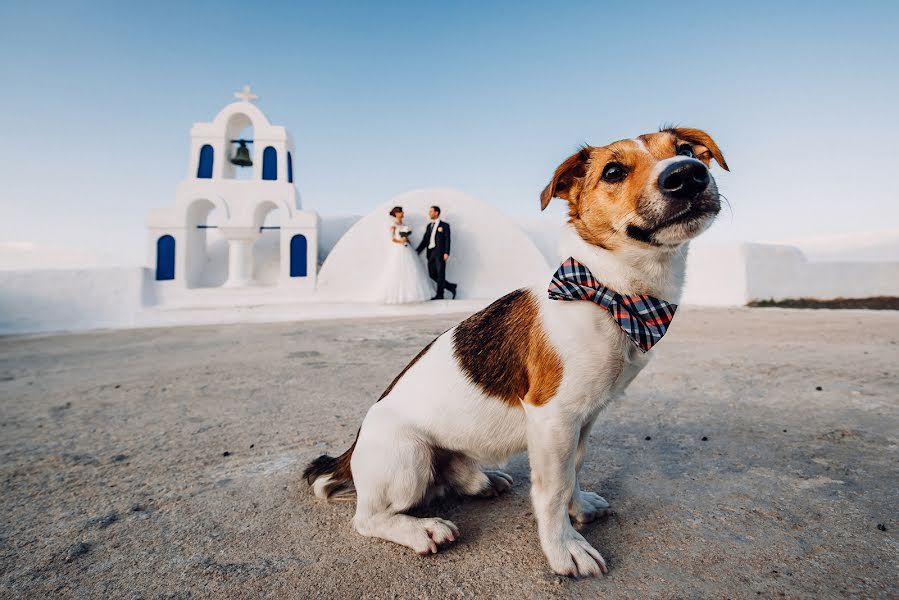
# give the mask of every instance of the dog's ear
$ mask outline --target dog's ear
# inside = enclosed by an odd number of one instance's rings
[[[571,191],[576,179],[586,176],[590,155],[591,146],[584,146],[579,151],[568,158],[556,169],[552,179],[541,194],[541,210],[545,210],[552,198],[557,197],[571,201]]]
[[[667,130],[674,134],[677,138],[688,142],[694,145],[694,155],[708,165],[711,156],[724,170],[729,171],[729,168],[719,147],[709,134],[699,129],[687,128],[673,128]]]

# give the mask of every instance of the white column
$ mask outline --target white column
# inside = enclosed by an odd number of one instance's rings
[[[253,241],[242,239],[231,239],[229,242],[229,268],[228,279],[225,284],[225,287],[241,287],[248,286],[253,284],[252,276],[253,256]]]

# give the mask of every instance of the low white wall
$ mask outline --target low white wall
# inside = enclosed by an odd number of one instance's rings
[[[803,298],[831,299],[836,298],[860,298],[878,296],[899,296],[899,262],[856,263],[834,262],[809,262],[801,251],[795,247],[760,244],[746,244],[747,301],[772,299]]]
[[[746,275],[746,249],[744,244],[693,244],[689,249],[685,282],[681,303],[686,304],[720,306],[746,305],[748,295],[748,283]]]
[[[18,271],[0,271],[0,334],[124,327],[132,325],[143,304],[153,304],[152,287],[144,283],[150,275],[149,270],[141,267],[99,269]]]
[[[690,248],[683,303],[702,305],[741,305],[758,300],[801,298],[831,299],[838,298],[861,298],[877,296],[899,296],[899,262],[810,262],[798,248],[784,245],[745,243],[741,244],[697,244]]]
[[[812,297],[822,298],[831,297],[848,297],[852,298],[880,296],[899,296],[899,262],[863,263],[816,263],[810,262],[806,266],[800,289]]]
[[[698,305],[744,305],[749,301],[806,297],[824,299],[843,297],[899,296],[899,262],[843,263],[809,262],[798,249],[788,246],[761,244],[697,244],[690,248],[683,303]],[[115,328],[152,324],[145,319],[138,322],[138,315],[144,308],[155,306],[153,274],[148,268],[124,268],[20,271],[0,271],[0,334]],[[266,288],[259,288],[253,293],[266,295]],[[240,311],[239,303],[234,303],[231,310]],[[226,320],[233,322],[240,319],[232,315]],[[306,301],[317,302],[314,296]]]

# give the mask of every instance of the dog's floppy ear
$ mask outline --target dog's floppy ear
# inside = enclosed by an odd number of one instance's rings
[[[695,146],[699,146],[699,149],[694,148],[696,157],[707,163],[709,162],[709,154],[724,170],[729,171],[729,168],[719,147],[709,134],[699,129],[687,128],[672,128],[667,130],[674,134],[677,138],[691,143]]]
[[[541,210],[545,210],[553,197],[558,197],[569,201],[573,200],[570,193],[575,180],[586,176],[590,154],[591,146],[584,146],[579,151],[568,158],[556,169],[552,179],[541,194]]]

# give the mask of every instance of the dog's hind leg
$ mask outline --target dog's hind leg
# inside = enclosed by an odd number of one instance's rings
[[[418,518],[403,514],[386,511],[369,515],[360,515],[358,510],[354,522],[357,532],[366,537],[377,537],[409,547],[419,554],[424,555],[431,553],[437,553],[439,545],[454,541],[459,535],[459,529],[450,521],[434,517],[430,518]]]
[[[512,488],[513,480],[511,476],[501,471],[495,470],[482,471],[478,463],[472,459],[460,453],[453,453],[445,463],[442,472],[437,475],[441,477],[457,492],[464,495],[486,497],[496,497]]]
[[[434,450],[422,441],[383,422],[364,424],[352,458],[352,468],[357,495],[357,509],[353,521],[355,529],[363,536],[380,538],[409,547],[420,554],[436,553],[439,545],[454,541],[459,535],[459,530],[452,522],[438,518],[418,518],[403,514],[426,499],[434,483]]]

